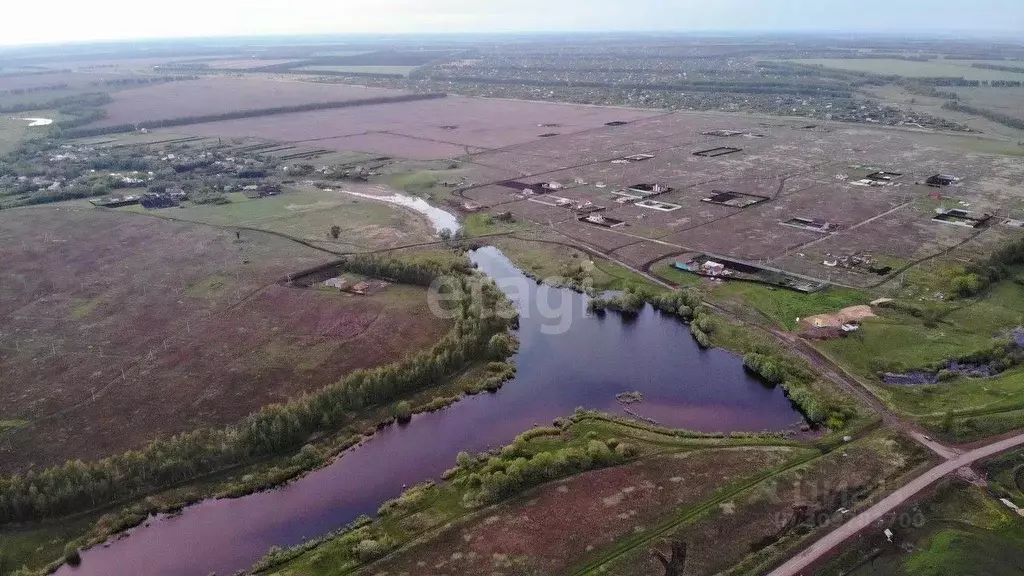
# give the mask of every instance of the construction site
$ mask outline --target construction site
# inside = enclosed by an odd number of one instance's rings
[[[809,130],[801,121],[692,113],[670,113],[572,134],[564,134],[458,158],[474,175],[455,193],[483,210],[509,212],[519,219],[551,227],[580,245],[591,247],[644,270],[658,263],[672,265],[684,254],[713,254],[765,270],[754,275],[775,278],[770,284],[812,290],[821,285],[874,286],[911,265],[955,248],[970,254],[1007,238],[1024,218],[1018,201],[1024,166],[1007,157],[969,151],[976,137],[830,123],[826,129]],[[724,137],[742,145],[716,146]]]

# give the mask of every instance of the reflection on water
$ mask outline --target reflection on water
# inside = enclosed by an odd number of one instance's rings
[[[469,397],[440,412],[417,415],[407,427],[390,427],[328,466],[279,489],[230,500],[211,500],[186,508],[179,517],[154,519],[149,526],[135,529],[130,537],[83,552],[80,568],[62,567],[60,576],[167,576],[229,574],[248,567],[272,546],[291,546],[344,525],[361,514],[373,514],[381,503],[400,494],[403,486],[434,478],[453,465],[458,451],[476,452],[503,445],[534,424],[544,425],[580,406],[624,414],[615,394],[635,390],[643,393],[643,402],[628,406],[631,411],[666,425],[706,431],[742,431],[781,430],[802,420],[778,388],[767,387],[744,372],[740,358],[723,350],[701,350],[684,324],[648,308],[626,323],[616,313],[600,317],[586,315],[586,297],[570,290],[550,288],[528,281],[497,249],[487,247],[470,255],[481,270],[505,285],[520,287],[509,295],[521,310],[516,377],[496,393]]]

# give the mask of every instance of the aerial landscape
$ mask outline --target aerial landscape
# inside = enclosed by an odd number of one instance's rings
[[[498,9],[456,0],[392,1],[339,20],[325,3],[279,17],[212,7],[201,24],[187,17],[194,1],[160,23],[97,16],[69,4],[47,32],[12,31],[0,44],[0,576],[389,576],[1024,575],[1024,39],[1024,4],[981,0],[973,7],[896,2],[883,22],[867,14],[888,4],[840,1],[829,15],[800,0],[781,0],[775,9],[735,0],[695,10],[692,19],[660,13],[654,0],[583,10],[577,0]]]

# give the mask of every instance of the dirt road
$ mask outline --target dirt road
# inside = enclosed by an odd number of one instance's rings
[[[806,568],[846,540],[872,524],[910,498],[947,474],[976,461],[1024,444],[1024,434],[1020,434],[962,454],[953,459],[945,461],[931,469],[819,540],[770,573],[769,576],[800,576]]]

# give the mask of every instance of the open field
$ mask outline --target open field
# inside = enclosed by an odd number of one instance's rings
[[[338,150],[360,150],[416,159],[440,158],[460,156],[476,150],[491,149],[535,141],[540,134],[551,132],[572,133],[603,127],[607,121],[628,121],[655,116],[657,112],[628,109],[591,107],[558,104],[449,97],[443,99],[291,114],[220,122],[176,128],[175,132],[207,136],[255,136],[288,142],[315,142],[315,146]],[[294,83],[322,89],[355,90],[351,87]],[[415,153],[416,147],[422,147],[425,152]],[[546,127],[541,124],[558,124],[558,127]]]
[[[123,90],[113,95],[114,101],[105,107],[108,117],[89,126],[107,126],[184,117],[217,114],[235,111],[326,102],[353,100],[402,94],[396,91],[376,88],[256,79],[204,78],[168,84]]]
[[[622,537],[643,531],[663,518],[666,510],[694,507],[724,488],[736,484],[760,471],[775,469],[804,454],[801,450],[754,447],[685,452],[648,458],[634,464],[590,472],[547,485],[528,496],[490,510],[482,520],[442,532],[439,536],[363,572],[367,574],[416,572],[435,575],[482,575],[503,567],[514,574],[561,574],[592,550],[612,546]]]
[[[797,467],[778,474],[746,490],[717,499],[715,506],[685,512],[655,528],[656,534],[646,529],[590,560],[565,573],[575,575],[615,574],[625,576],[645,576],[656,573],[660,565],[650,552],[657,548],[666,551],[665,539],[686,542],[688,546],[686,573],[704,575],[719,574],[725,571],[734,574],[764,574],[776,558],[788,555],[811,536],[845,520],[840,508],[856,510],[888,489],[904,482],[906,475],[929,464],[928,455],[904,437],[880,432]]]
[[[376,66],[341,66],[319,65],[305,66],[295,69],[296,71],[313,73],[322,72],[347,73],[360,74],[379,74],[408,76],[411,71],[416,69],[416,66],[390,66],[386,65]]]
[[[959,96],[961,101],[966,104],[1024,119],[1024,88],[989,88],[979,87],[977,88],[955,88],[954,90]]]
[[[1024,563],[1024,518],[1019,517],[984,490],[959,480],[950,479],[942,483],[922,502],[909,505],[887,518],[884,524],[861,534],[842,549],[838,556],[813,572],[820,576],[843,574],[854,576],[928,576],[943,574],[1016,574]],[[887,542],[881,531],[888,526],[895,535],[892,543]]]
[[[275,236],[245,230],[238,239],[234,231],[119,212],[65,207],[3,211],[0,292],[3,329],[0,333],[0,420],[25,422],[0,433],[1,467],[4,473],[60,463],[70,458],[91,459],[137,447],[150,439],[199,427],[234,422],[266,403],[280,401],[331,382],[353,369],[385,363],[434,342],[445,330],[445,323],[427,312],[422,290],[396,285],[367,298],[286,287],[277,283],[284,275],[328,260],[329,256]]]
[[[241,70],[257,68],[268,66],[277,66],[300,61],[293,59],[269,59],[241,58],[242,59],[208,60],[201,60],[197,62],[212,69],[221,70]]]
[[[972,68],[970,60],[949,60],[922,62],[894,59],[800,59],[792,61],[801,64],[824,66],[824,67],[885,75],[896,75],[906,77],[962,77],[969,80],[1024,80],[1024,74],[977,68]],[[1002,65],[1012,65],[1014,62],[1003,62]]]
[[[1018,427],[1024,420],[1024,406],[1019,399],[1024,387],[1024,370],[1012,366],[1004,372],[988,377],[962,376],[931,384],[883,384],[879,378],[881,372],[901,373],[925,370],[952,360],[991,350],[998,342],[1006,340],[1011,329],[1024,325],[1024,303],[1019,286],[1011,279],[997,284],[977,298],[948,302],[917,303],[926,313],[916,316],[903,310],[875,307],[877,317],[864,320],[859,331],[851,337],[820,342],[818,347],[874,387],[879,395],[898,410],[957,440],[970,441]]]
[[[17,147],[23,140],[36,136],[48,129],[41,126],[30,126],[31,122],[24,118],[33,117],[55,119],[59,117],[55,111],[49,111],[45,110],[0,116],[0,155],[6,154]]]
[[[252,200],[240,193],[229,194],[231,203],[220,205],[190,205],[174,210],[148,210],[137,205],[120,209],[121,211],[145,213],[157,216],[225,227],[252,228],[274,232],[301,239],[334,251],[366,251],[395,247],[437,240],[430,225],[420,217],[411,217],[413,212],[380,202],[375,202],[349,196],[339,191],[328,191],[311,188],[288,188],[280,195]],[[341,227],[341,234],[337,240],[329,236],[333,225]],[[343,188],[361,191],[365,186],[350,184]]]

